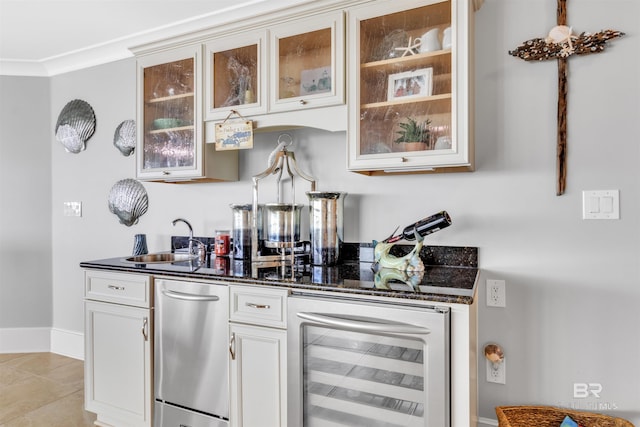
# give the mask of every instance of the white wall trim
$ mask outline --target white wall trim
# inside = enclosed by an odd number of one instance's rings
[[[30,327],[32,328],[0,328],[0,353],[15,353],[38,352],[49,352],[51,347],[51,328]]]
[[[84,360],[84,333],[56,328],[34,328],[0,328],[0,353],[22,353],[45,352],[51,352],[80,360]]]
[[[497,426],[499,425],[497,420],[481,417],[478,418],[479,427],[486,426]]]
[[[84,360],[84,334],[79,332],[56,328],[51,328],[51,352],[62,355],[81,360]]]
[[[281,0],[277,2],[262,0],[248,0],[237,2],[230,2],[228,7],[215,11],[146,30],[47,58],[24,61],[13,59],[0,59],[0,75],[10,75],[48,77],[123,59],[133,56],[129,48],[135,46],[162,41],[175,37],[180,37],[235,22],[248,16],[260,17],[266,14],[275,13],[300,5],[312,4],[315,0]]]

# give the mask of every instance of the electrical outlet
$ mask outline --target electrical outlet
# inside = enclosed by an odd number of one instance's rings
[[[494,383],[502,384],[506,384],[506,359],[503,358],[500,363],[493,363],[486,359],[486,372],[487,382]]]
[[[499,280],[487,279],[486,284],[486,290],[487,298],[486,302],[487,306],[496,307],[506,307],[506,284],[504,280]]]

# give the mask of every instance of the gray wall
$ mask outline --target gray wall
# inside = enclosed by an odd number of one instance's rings
[[[495,419],[494,406],[509,404],[551,404],[607,411],[640,423],[640,287],[640,180],[638,135],[640,131],[640,39],[640,3],[636,0],[600,0],[569,2],[569,22],[577,32],[609,28],[627,31],[627,37],[613,41],[604,54],[570,58],[568,182],[566,195],[555,197],[555,159],[557,76],[554,62],[527,63],[506,54],[527,38],[542,37],[555,23],[555,1],[487,0],[476,16],[476,173],[367,177],[345,171],[345,134],[308,130],[295,130],[296,154],[303,168],[319,179],[318,189],[346,191],[346,241],[366,241],[386,237],[396,225],[409,223],[440,209],[449,210],[455,225],[428,238],[431,245],[478,245],[482,272],[479,290],[479,345],[498,341],[507,353],[507,385],[486,384],[483,359],[479,363],[479,417]],[[186,231],[170,224],[175,217],[189,218],[198,234],[211,235],[216,228],[231,226],[229,204],[251,201],[251,176],[263,170],[278,134],[258,134],[254,150],[240,153],[241,181],[233,183],[178,185],[144,183],[150,198],[149,212],[137,224],[127,229],[107,209],[107,196],[112,185],[119,179],[134,176],[134,158],[125,158],[111,145],[115,128],[121,121],[135,117],[135,61],[127,60],[51,78],[51,113],[40,122],[49,141],[42,145],[44,152],[51,149],[52,205],[31,210],[52,213],[53,239],[53,326],[62,330],[83,331],[82,278],[79,261],[129,254],[135,233],[147,233],[150,251],[168,249],[170,235]],[[99,125],[85,152],[75,155],[67,153],[53,140],[52,125],[64,104],[75,98],[87,100],[95,109]],[[621,220],[613,221],[581,220],[582,190],[620,189]],[[34,179],[15,180],[28,154],[17,153],[7,169],[5,153],[13,148],[2,133],[2,215],[19,215],[5,207],[6,195],[17,197],[6,181],[7,177],[21,190],[30,189]],[[484,306],[484,282],[488,278],[507,281],[507,308],[501,309]],[[573,399],[573,383],[602,383],[601,398]],[[82,218],[62,217],[63,201],[83,201]],[[41,91],[21,90],[12,95],[18,103],[28,94],[27,105],[42,103]],[[2,308],[24,304],[18,293],[6,293],[3,279]],[[44,171],[49,167],[35,148],[28,150],[29,164],[34,155]],[[17,317],[19,325],[42,324],[25,313]],[[27,242],[14,238],[13,242],[34,255],[33,239]],[[14,230],[1,221],[3,256],[7,251],[4,237]],[[46,275],[29,281],[29,287],[49,280]],[[24,278],[14,267],[12,277]],[[44,302],[41,311],[51,310]]]
[[[0,81],[0,301],[0,328],[31,328],[50,327],[52,323],[52,290],[51,267],[52,242],[51,237],[51,154],[52,134],[49,115],[50,107],[49,78],[14,78],[1,76]]]

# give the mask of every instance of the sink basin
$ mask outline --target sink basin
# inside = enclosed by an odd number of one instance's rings
[[[182,262],[194,260],[198,257],[197,256],[184,253],[179,253],[163,252],[161,253],[157,253],[133,256],[126,258],[126,261],[137,263],[169,263]]]

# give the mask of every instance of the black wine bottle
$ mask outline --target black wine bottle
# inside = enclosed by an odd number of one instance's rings
[[[416,239],[416,233],[423,237],[447,227],[452,223],[450,216],[446,211],[442,211],[421,220],[404,228],[402,233],[388,240],[389,244],[402,239],[411,241]]]

